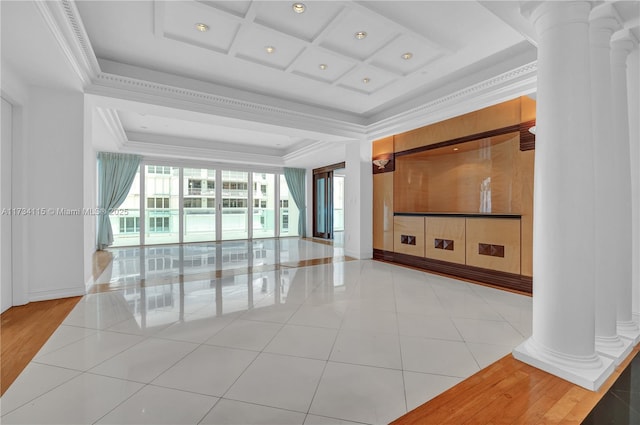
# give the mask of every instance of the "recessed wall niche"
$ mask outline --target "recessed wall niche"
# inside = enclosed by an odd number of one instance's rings
[[[522,213],[522,199],[519,142],[519,132],[514,132],[436,148],[426,147],[417,152],[397,153],[394,180],[394,212],[488,213],[497,214]]]

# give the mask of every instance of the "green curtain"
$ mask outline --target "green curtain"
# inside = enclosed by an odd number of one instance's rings
[[[295,203],[299,210],[298,232],[301,237],[306,237],[306,218],[305,195],[305,181],[306,171],[305,169],[291,168],[284,168],[284,174],[287,185]]]
[[[100,152],[98,155],[98,199],[100,212],[98,219],[97,248],[101,250],[109,246],[113,243],[113,234],[109,217],[109,211],[117,208],[123,203],[127,196],[138,169],[141,160],[141,156],[128,154]]]

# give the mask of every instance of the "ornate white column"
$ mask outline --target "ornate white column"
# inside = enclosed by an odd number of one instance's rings
[[[629,354],[633,347],[629,339],[621,339],[617,334],[617,300],[618,286],[622,284],[617,278],[618,270],[618,251],[612,248],[617,247],[617,235],[611,228],[618,225],[611,215],[611,206],[617,204],[616,193],[610,189],[617,184],[615,154],[611,148],[610,141],[613,130],[611,80],[611,50],[610,43],[613,32],[622,28],[608,4],[591,12],[590,37],[591,48],[590,52],[592,101],[592,121],[594,152],[595,184],[595,242],[594,247],[596,259],[594,263],[595,271],[595,339],[596,349],[599,353],[611,357],[617,365]]]
[[[591,390],[597,389],[614,370],[613,360],[598,355],[595,350],[595,307],[594,246],[595,242],[594,183],[594,160],[591,123],[591,101],[589,27],[590,2],[583,1],[565,2],[528,2],[522,5],[522,13],[532,21],[538,36],[538,76],[534,196],[533,321],[532,336],[514,350],[513,355],[520,360]]]
[[[619,279],[621,283],[618,287],[617,318],[617,333],[632,340],[634,344],[640,341],[640,330],[632,315],[632,228],[631,173],[628,100],[627,93],[627,58],[635,46],[630,37],[623,37],[612,41],[611,69],[613,105],[613,120],[614,124],[611,150],[615,155],[616,167],[614,177],[617,183],[612,187],[617,201],[610,210],[615,214],[612,218],[616,226],[614,232],[617,238],[617,252],[618,256],[617,273],[614,278]]]
[[[632,289],[633,295],[632,306],[633,317],[636,322],[640,324],[640,120],[634,119],[630,119],[630,140],[632,191]],[[629,113],[629,117],[636,117],[640,116],[640,50],[637,45],[633,52],[629,55],[627,63],[627,72]]]

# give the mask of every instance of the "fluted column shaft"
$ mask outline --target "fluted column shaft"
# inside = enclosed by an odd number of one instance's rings
[[[615,279],[619,280],[617,299],[617,328],[619,334],[632,338],[636,343],[639,339],[640,331],[632,316],[632,242],[631,231],[632,227],[631,172],[628,105],[627,88],[627,57],[634,47],[633,41],[625,39],[612,42],[611,69],[613,103],[612,107],[614,124],[613,128],[612,149],[615,161],[615,172],[614,177],[617,183],[611,188],[615,195],[617,201],[611,210],[613,214],[612,219],[615,223],[614,233],[617,237],[618,257]]]
[[[612,248],[617,246],[617,234],[611,229],[619,225],[611,218],[611,205],[617,205],[616,192],[610,189],[617,184],[615,154],[611,148],[610,141],[613,131],[611,80],[611,38],[614,32],[621,27],[617,20],[610,16],[609,11],[604,11],[593,17],[590,24],[592,109],[592,122],[595,162],[594,160],[595,178],[595,252],[597,261],[594,262],[596,291],[595,304],[595,341],[597,350],[614,358],[622,360],[631,348],[629,343],[624,344],[617,334],[617,296],[621,282],[616,278],[618,266],[618,251]]]

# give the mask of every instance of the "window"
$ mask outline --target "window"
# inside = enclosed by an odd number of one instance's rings
[[[289,218],[287,214],[283,214],[282,217],[282,229],[288,229],[289,227]]]
[[[215,198],[207,198],[207,208],[214,208],[216,207],[215,202]]]
[[[204,194],[208,194],[212,195],[215,194],[215,180],[205,180],[207,181],[203,181],[203,183],[206,183],[206,188],[203,187],[202,189],[202,193]]]
[[[282,199],[284,200],[280,200],[280,207],[283,208],[288,208],[289,204],[289,200],[287,199]]]
[[[223,207],[226,208],[246,208],[247,206],[247,199],[227,198],[228,199],[223,199]]]
[[[202,199],[200,198],[185,198],[184,201],[184,208],[201,208],[202,206]]]
[[[153,198],[148,198],[147,201],[147,208],[170,208],[169,205],[169,198],[167,197],[157,197]]]
[[[155,166],[149,165],[151,166],[147,166],[147,172],[151,174],[163,174],[170,175],[171,173],[171,167],[167,166]]]
[[[263,196],[266,196],[267,192],[267,185],[263,184],[262,186],[261,184],[261,192]]]
[[[201,191],[202,181],[200,180],[193,179],[189,179],[188,182],[188,195],[200,195]]]
[[[119,222],[119,229],[120,233],[138,233],[140,230],[139,217],[120,217]]]
[[[169,232],[170,217],[151,217],[149,220],[149,232]]]
[[[248,188],[248,183],[246,182],[232,182],[226,181],[224,182],[223,183],[223,189],[230,190],[247,190]]]

